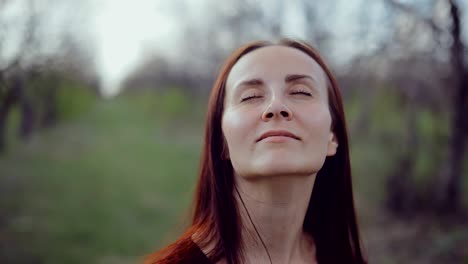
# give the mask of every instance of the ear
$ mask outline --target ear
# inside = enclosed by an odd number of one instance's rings
[[[338,142],[334,132],[330,132],[330,135],[328,143],[327,152],[327,156],[332,156],[336,154],[338,146]]]

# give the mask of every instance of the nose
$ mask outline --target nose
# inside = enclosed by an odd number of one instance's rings
[[[281,101],[277,99],[274,99],[268,106],[265,110],[262,115],[262,120],[266,122],[275,118],[279,118],[284,119],[288,121],[292,119],[293,115],[291,110]]]

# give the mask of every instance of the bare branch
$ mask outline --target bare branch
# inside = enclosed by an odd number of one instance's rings
[[[410,5],[404,4],[395,0],[385,0],[385,1],[388,5],[392,7],[400,10],[409,15],[413,17],[419,21],[430,27],[433,32],[437,34],[441,34],[445,31],[437,25],[432,18],[428,18],[423,16],[423,15],[418,13],[416,9]]]

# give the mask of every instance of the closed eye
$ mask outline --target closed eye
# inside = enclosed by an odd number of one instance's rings
[[[290,94],[296,95],[295,94],[310,96],[313,95],[309,92],[305,91],[295,91]]]
[[[250,95],[245,97],[241,99],[241,102],[247,101],[252,99],[261,98],[262,96],[254,94],[252,95]]]

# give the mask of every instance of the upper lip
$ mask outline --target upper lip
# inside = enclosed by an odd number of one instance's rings
[[[257,142],[258,142],[268,137],[275,136],[283,136],[292,138],[298,140],[300,140],[300,138],[294,134],[288,131],[284,130],[271,130],[262,134],[257,140]]]

